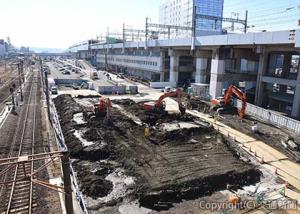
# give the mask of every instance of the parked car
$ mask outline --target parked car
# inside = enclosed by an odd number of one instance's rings
[[[51,94],[56,95],[54,94],[58,94],[58,90],[56,86],[52,86],[51,89]]]
[[[75,90],[79,90],[80,88],[78,85],[74,84],[73,83],[72,88]]]
[[[117,75],[118,78],[123,79],[124,79],[124,75],[125,74],[121,73]]]
[[[61,72],[66,75],[70,75],[70,71],[69,71],[65,70],[67,71]]]

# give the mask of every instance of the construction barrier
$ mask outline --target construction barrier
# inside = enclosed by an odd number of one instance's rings
[[[265,109],[249,103],[247,103],[246,112],[246,114],[251,115],[260,119],[264,121],[280,127],[290,129],[288,130],[294,131],[300,134],[300,121],[281,115],[280,114],[270,110]],[[238,108],[241,108],[242,104],[243,103],[239,100],[235,99],[234,105]]]
[[[54,104],[51,98],[50,101],[50,120],[52,124],[52,126],[54,130],[56,140],[58,149],[58,151],[67,151],[68,149],[66,144],[65,143],[64,135],[63,134],[60,124],[57,112]],[[84,200],[81,192],[77,182],[76,175],[72,166],[72,164],[70,164],[70,167],[71,175],[70,175],[72,183],[72,188],[75,193],[76,197],[76,199],[80,208],[80,213],[83,214],[88,214],[87,208],[86,208]]]

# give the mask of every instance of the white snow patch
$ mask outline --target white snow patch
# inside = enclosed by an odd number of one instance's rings
[[[127,176],[124,174],[124,170],[120,169],[116,169],[113,173],[109,174],[105,179],[112,182],[113,184],[113,189],[111,193],[104,197],[100,198],[97,199],[102,201],[106,202],[126,196],[127,191],[129,186],[134,184],[135,182],[133,177]]]
[[[200,126],[194,123],[182,122],[178,122],[180,123],[162,123],[160,126],[161,129],[166,131],[170,131],[177,130],[185,128],[187,129],[192,128],[196,128]]]
[[[77,123],[79,125],[86,124],[86,121],[84,120],[83,113],[76,113],[78,114],[74,114],[73,117],[73,121]]]
[[[122,214],[148,214],[152,211],[149,209],[144,208],[139,205],[138,201],[134,201],[127,204],[124,204],[120,206],[119,207],[118,211]]]
[[[100,203],[105,203],[113,200],[116,199],[124,197],[129,193],[128,191],[128,187],[134,184],[135,182],[133,177],[127,176],[124,174],[124,170],[119,168],[120,169],[117,169],[106,177],[105,179],[112,182],[113,186],[113,190],[107,196],[95,199],[85,196],[86,200],[87,206],[91,206],[96,205]]]
[[[75,101],[79,104],[83,106],[88,108],[93,109],[93,103],[96,103],[98,99],[89,98],[77,99],[76,97]]]
[[[88,141],[82,137],[82,132],[77,130],[75,130],[74,135],[75,137],[79,139],[84,147],[86,147],[90,146],[94,144],[94,142]]]
[[[0,116],[0,128],[2,126],[8,115],[10,111],[10,109],[7,105],[1,113]]]

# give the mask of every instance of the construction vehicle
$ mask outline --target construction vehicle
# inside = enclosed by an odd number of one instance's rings
[[[184,113],[185,115],[186,108],[181,101],[182,91],[182,90],[178,88],[176,91],[173,91],[167,92],[160,96],[158,100],[155,102],[150,102],[144,103],[143,107],[146,111],[151,112],[165,113],[165,108],[166,106],[164,101],[163,100],[167,97],[177,97],[178,107],[179,105],[179,110],[183,116]]]
[[[107,120],[110,119],[110,112],[111,102],[109,98],[106,98],[100,97],[98,103],[94,104],[94,115],[97,117],[105,117]]]
[[[246,93],[242,92],[239,88],[233,85],[231,85],[227,90],[224,97],[220,97],[211,100],[212,109],[215,110],[219,111],[220,109],[225,110],[230,109],[228,108],[232,107],[232,99],[231,99],[233,94],[237,96],[242,102],[242,106],[241,109],[238,109],[238,113],[241,118],[244,118],[245,114],[246,106]]]

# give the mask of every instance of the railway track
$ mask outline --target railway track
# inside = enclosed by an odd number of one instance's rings
[[[0,213],[33,213],[37,206],[36,199],[37,201],[36,189],[32,182],[28,179],[21,179],[33,173],[34,169],[39,168],[32,162],[25,162],[20,165],[14,165],[2,178],[2,182],[9,182],[9,183],[0,187],[0,198],[1,202],[0,209]],[[24,108],[20,115],[13,141],[10,150],[8,157],[21,157],[26,159],[26,156],[36,153],[35,149],[37,138],[39,127],[37,127],[38,114],[37,113],[39,106],[38,94],[39,88],[39,74],[34,74],[31,78],[29,87],[28,88],[27,95],[25,102]]]

